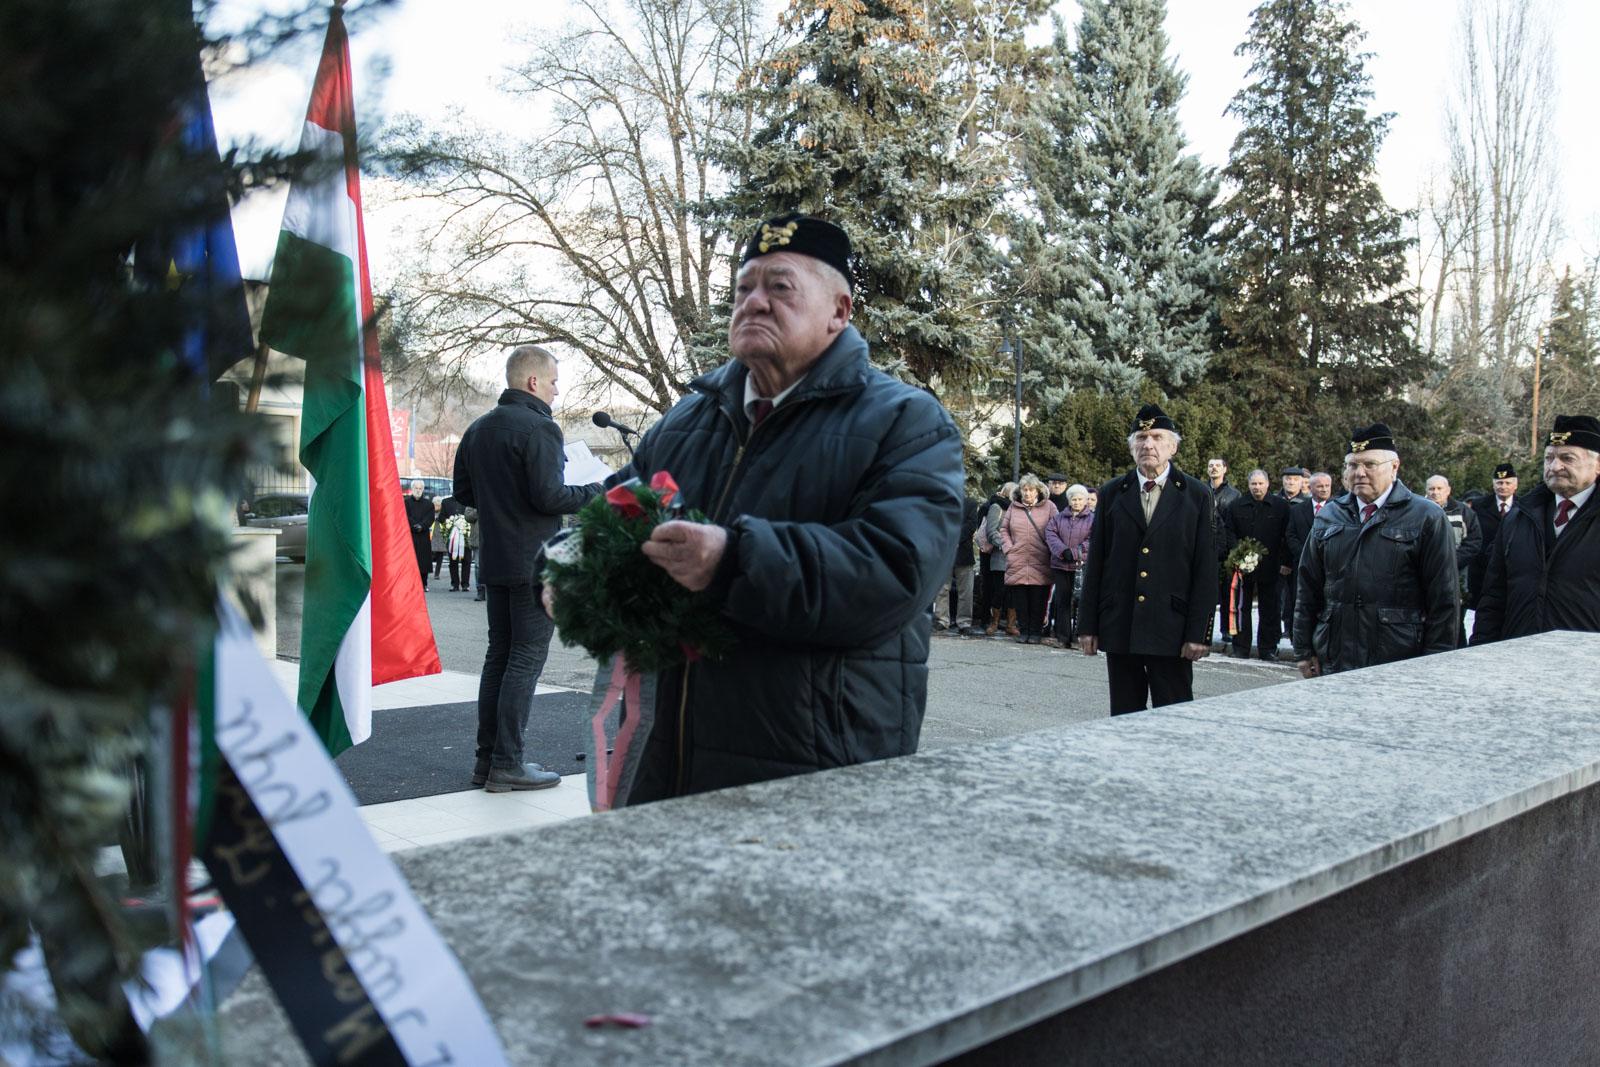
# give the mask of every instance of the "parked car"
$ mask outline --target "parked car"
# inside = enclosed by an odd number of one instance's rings
[[[280,531],[276,550],[278,556],[304,563],[306,556],[308,509],[308,495],[304,493],[272,493],[259,496],[248,506],[242,517],[244,524],[253,527],[276,529]]]

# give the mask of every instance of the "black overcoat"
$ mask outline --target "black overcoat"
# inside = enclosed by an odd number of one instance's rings
[[[1293,640],[1297,660],[1315,654],[1324,673],[1356,669],[1457,647],[1459,583],[1454,541],[1442,510],[1425,497],[1415,495],[1397,479],[1387,501],[1366,524],[1360,520],[1360,501],[1349,492],[1326,504],[1316,518],[1299,564]]]
[[[1290,503],[1288,520],[1285,537],[1287,565],[1293,568],[1297,567],[1316,515],[1314,499],[1304,496]],[[1292,574],[1286,581],[1294,581]]]
[[[1488,558],[1485,582],[1476,613],[1472,644],[1479,644],[1554,630],[1600,632],[1600,517],[1600,495],[1594,496],[1572,516],[1566,531],[1558,537],[1553,532],[1555,494],[1543,484],[1522,497],[1503,522],[1495,541],[1482,554]]]
[[[431,499],[424,497],[413,498],[408,492],[404,497],[404,505],[415,555],[420,565],[426,568],[431,565],[431,531],[435,516],[435,511]]]
[[[1178,657],[1185,643],[1206,643],[1213,622],[1218,574],[1211,532],[1211,496],[1208,484],[1173,467],[1149,525],[1145,523],[1140,494],[1141,476],[1135,470],[1102,486],[1085,566],[1079,633],[1098,637],[1101,652]]]

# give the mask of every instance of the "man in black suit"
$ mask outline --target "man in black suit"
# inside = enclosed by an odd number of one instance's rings
[[[1307,493],[1290,501],[1289,517],[1286,535],[1287,561],[1279,570],[1283,592],[1280,597],[1285,606],[1284,621],[1284,633],[1292,632],[1297,582],[1294,577],[1295,570],[1316,516],[1332,495],[1332,477],[1324,471],[1308,475]]]
[[[1477,518],[1483,549],[1468,566],[1465,602],[1468,608],[1476,609],[1486,577],[1489,549],[1494,545],[1500,525],[1518,505],[1517,491],[1519,486],[1517,473],[1513,465],[1508,462],[1495,467],[1492,493],[1473,501],[1472,506]]]
[[[1232,504],[1224,519],[1234,544],[1250,537],[1264,546],[1266,555],[1252,572],[1241,576],[1242,595],[1230,654],[1237,658],[1248,658],[1252,632],[1251,603],[1255,599],[1259,618],[1256,625],[1259,655],[1262,660],[1277,659],[1277,646],[1282,633],[1277,581],[1288,565],[1287,534],[1290,503],[1282,496],[1269,493],[1270,482],[1265,470],[1251,471],[1247,481],[1248,493]]]
[[[1106,651],[1112,716],[1192,700],[1192,663],[1208,654],[1216,562],[1211,533],[1211,495],[1205,483],[1182,472],[1170,463],[1181,439],[1170,417],[1154,404],[1141,407],[1128,438],[1135,470],[1102,486],[1086,564],[1080,616],[1080,647],[1087,656]]]

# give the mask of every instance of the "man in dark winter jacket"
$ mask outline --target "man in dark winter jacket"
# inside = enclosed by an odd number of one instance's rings
[[[1229,466],[1225,458],[1213,457],[1207,463],[1210,496],[1212,500],[1211,525],[1213,544],[1217,558],[1219,573],[1223,562],[1231,552],[1233,545],[1226,530],[1226,511],[1241,496],[1240,491],[1226,482]],[[1228,628],[1228,612],[1229,584],[1227,578],[1219,578],[1217,597],[1221,638],[1225,644],[1229,641]]]
[[[545,788],[559,784],[559,776],[523,759],[523,735],[554,626],[540,605],[534,567],[541,546],[560,527],[560,516],[576,512],[599,491],[599,484],[574,487],[564,484],[564,442],[550,408],[558,389],[558,367],[552,354],[530,344],[513,349],[506,363],[507,386],[495,409],[477,419],[462,436],[454,466],[454,496],[462,506],[477,508],[482,545],[477,566],[487,595],[488,645],[479,688],[476,763],[472,783],[493,792]]]
[[[1522,497],[1502,521],[1496,540],[1486,551],[1488,559],[1485,583],[1476,613],[1473,645],[1560,629],[1600,633],[1600,510],[1595,501],[1595,486],[1600,467],[1600,421],[1591,416],[1557,416],[1545,447],[1543,484]]]
[[[1456,545],[1456,556],[1461,604],[1457,615],[1464,626],[1469,568],[1482,551],[1483,543],[1476,515],[1472,509],[1451,498],[1452,487],[1447,477],[1440,473],[1428,477],[1425,483],[1425,495],[1443,510]],[[1458,632],[1458,647],[1466,647],[1466,637],[1464,632]]]
[[[1251,602],[1255,600],[1258,649],[1261,660],[1275,660],[1281,634],[1278,583],[1288,565],[1287,534],[1289,518],[1289,502],[1284,496],[1270,492],[1270,479],[1264,470],[1256,469],[1247,478],[1248,493],[1232,503],[1224,518],[1230,542],[1236,545],[1248,537],[1263,545],[1265,556],[1252,572],[1242,575],[1237,633],[1233,635],[1230,655],[1248,659],[1252,634]]]
[[[736,635],[733,651],[659,674],[657,715],[627,802],[636,803],[912,753],[916,751],[925,704],[932,601],[955,557],[964,504],[961,440],[952,420],[934,398],[871,367],[866,340],[851,326],[850,241],[838,227],[814,218],[790,214],[763,224],[747,244],[736,282],[728,342],[734,360],[690,383],[692,391],[645,434],[631,463],[612,482],[669,471],[680,488],[680,500],[707,513],[709,523],[670,521],[656,527],[644,553],[687,590],[712,598]]]
[[[1087,656],[1106,651],[1111,715],[1117,715],[1192,700],[1192,663],[1208,654],[1216,561],[1211,538],[1211,497],[1204,484],[1170,464],[1180,441],[1174,422],[1153,403],[1140,409],[1128,440],[1136,469],[1103,485],[1091,534],[1079,615],[1080,647]]]
[[[419,564],[423,590],[427,589],[431,565],[431,533],[435,512],[432,501],[424,496],[425,483],[418,479],[412,481],[404,501],[404,506],[414,551]]]
[[[1307,677],[1379,664],[1456,648],[1458,581],[1454,541],[1441,510],[1425,498],[1413,494],[1397,478],[1400,460],[1390,429],[1380,423],[1353,432],[1344,472],[1351,490],[1320,509],[1298,566],[1298,589],[1293,642],[1301,675]]]

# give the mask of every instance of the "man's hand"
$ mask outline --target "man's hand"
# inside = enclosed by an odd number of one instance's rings
[[[1319,676],[1321,672],[1319,662],[1316,656],[1313,655],[1303,660],[1298,661],[1296,665],[1302,677],[1307,679]]]
[[[710,584],[727,546],[727,531],[720,526],[676,520],[659,524],[642,548],[643,553],[678,583],[692,592],[702,591]]]
[[[1079,649],[1087,656],[1093,656],[1097,654],[1098,650],[1098,640],[1097,636],[1084,635],[1079,635]]]
[[[1191,662],[1195,662],[1209,655],[1211,651],[1209,643],[1201,642],[1186,642],[1182,647],[1181,656]]]
[[[1293,570],[1290,566],[1284,565],[1279,568],[1280,575],[1286,577],[1294,574]]]

